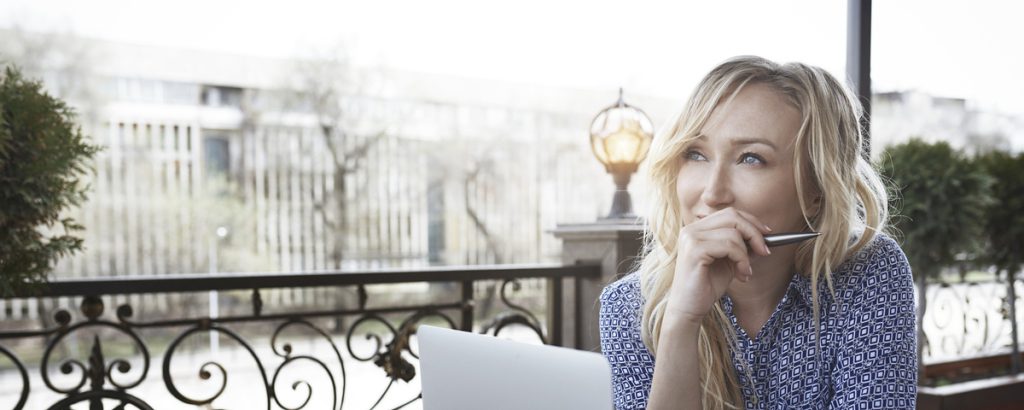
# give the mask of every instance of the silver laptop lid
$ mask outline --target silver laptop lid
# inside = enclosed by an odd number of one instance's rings
[[[601,354],[556,347],[524,344],[488,336],[429,326],[421,326],[417,329],[424,410],[535,409],[612,409],[611,372],[607,362]]]

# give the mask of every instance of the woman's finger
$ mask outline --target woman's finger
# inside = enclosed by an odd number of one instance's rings
[[[768,225],[764,223],[758,218],[754,215],[748,212],[741,210],[733,208],[736,212],[756,226],[761,231],[765,233],[771,232],[772,230]]]
[[[722,228],[714,230],[702,231],[695,234],[698,249],[701,255],[697,255],[703,263],[709,266],[717,260],[722,259],[729,259],[737,268],[737,274],[748,277],[752,274],[752,268],[746,244],[741,235],[736,229],[728,228]]]
[[[763,237],[767,227],[751,214],[731,208],[727,208],[710,215],[692,224],[694,229],[701,230],[706,230],[726,227],[730,227],[740,231],[744,239],[749,242],[749,249],[754,252],[763,256],[769,255],[771,253]]]

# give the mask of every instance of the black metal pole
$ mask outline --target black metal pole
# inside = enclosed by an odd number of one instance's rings
[[[561,278],[551,278],[548,282],[549,289],[548,306],[550,317],[550,333],[549,337],[551,346],[564,346],[563,329],[563,316],[565,308],[563,301],[563,282]],[[577,299],[574,309],[578,310],[581,305]],[[572,325],[578,328],[579,324],[578,322]]]
[[[860,120],[863,138],[862,142],[863,155],[870,161],[870,120],[872,91],[870,74],[871,68],[871,14],[872,4],[871,0],[848,0],[847,67],[847,76],[863,107],[864,112]]]
[[[473,331],[474,309],[473,305],[474,301],[474,289],[472,280],[465,280],[461,282],[461,302],[463,303],[461,323],[460,322],[461,330],[472,333]]]
[[[918,305],[916,321],[917,331],[917,355],[918,377],[919,383],[924,380],[925,376],[923,361],[924,346],[926,341],[925,334],[923,330],[923,318],[927,308],[927,278],[925,272],[920,272],[917,279]]]
[[[1011,370],[1012,374],[1016,374],[1020,373],[1022,369],[1019,333],[1018,324],[1016,314],[1015,268],[1011,268],[1007,270],[1008,286],[1007,293],[1009,316],[1011,324],[1012,347],[1011,352]]]

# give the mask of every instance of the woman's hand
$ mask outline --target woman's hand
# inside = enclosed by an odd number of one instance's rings
[[[770,253],[762,236],[771,230],[752,214],[732,208],[725,208],[689,224],[680,230],[677,245],[677,255],[673,282],[668,297],[668,303],[664,319],[667,324],[698,326],[716,301],[720,299],[733,280],[748,281],[753,274],[750,260],[753,254],[765,256]]]

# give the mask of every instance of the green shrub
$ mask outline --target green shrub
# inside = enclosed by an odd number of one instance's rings
[[[1024,153],[1013,156],[1003,152],[992,152],[979,156],[976,160],[981,169],[993,178],[992,195],[995,199],[986,210],[983,221],[984,236],[987,243],[983,255],[984,261],[995,266],[1001,271],[1017,271],[1024,262]]]
[[[75,113],[64,102],[45,93],[39,82],[24,79],[16,68],[7,67],[0,81],[0,297],[8,297],[34,291],[44,282],[57,260],[82,249],[82,240],[71,234],[84,228],[70,218],[61,217],[61,212],[86,200],[87,189],[78,179],[91,169],[89,163],[99,148],[87,143],[75,121]]]
[[[905,143],[887,147],[882,154],[880,169],[882,174],[891,181],[893,203],[892,222],[915,275],[937,276],[942,268],[954,265],[958,254],[977,252],[981,246],[981,237],[986,208],[992,201],[989,187],[992,181],[975,163],[942,141],[932,144],[913,139]]]

